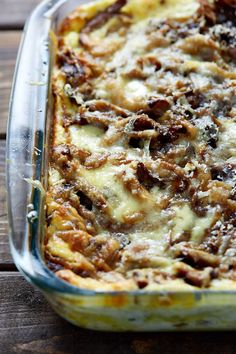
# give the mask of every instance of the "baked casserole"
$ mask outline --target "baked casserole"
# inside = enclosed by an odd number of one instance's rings
[[[81,6],[64,20],[56,37],[56,55],[52,81],[54,108],[48,188],[46,197],[47,215],[47,226],[44,248],[45,259],[49,267],[61,279],[81,288],[99,291],[166,290],[207,288],[212,289],[235,289],[236,281],[236,37],[236,1],[232,0],[137,0],[103,0]]]

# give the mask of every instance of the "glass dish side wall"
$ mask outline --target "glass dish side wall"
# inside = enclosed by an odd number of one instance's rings
[[[10,244],[13,257],[16,264],[19,269],[29,281],[41,289],[53,308],[62,316],[71,322],[82,327],[104,330],[130,330],[134,331],[147,330],[219,329],[236,328],[236,293],[224,291],[220,292],[205,291],[187,292],[165,292],[148,293],[144,291],[124,293],[98,293],[77,288],[56,278],[53,273],[48,270],[41,258],[41,242],[44,232],[44,192],[41,186],[45,186],[47,171],[47,154],[50,130],[50,113],[47,114],[50,95],[50,61],[52,53],[50,48],[50,30],[56,30],[62,19],[77,6],[88,1],[70,0],[45,1],[38,6],[27,23],[17,62],[10,106],[7,146],[7,176]]]
[[[35,206],[32,203],[32,194],[34,190],[33,186],[30,182],[37,179],[41,181],[41,162],[43,158],[43,152],[42,147],[44,142],[45,126],[44,128],[48,85],[48,63],[49,57],[48,36],[48,32],[50,28],[50,20],[43,17],[46,7],[46,3],[42,3],[34,12],[26,25],[18,55],[10,104],[10,108],[7,139],[7,173],[8,195],[8,211],[10,230],[10,244],[13,257],[17,265],[21,270],[26,269],[29,275],[33,275],[34,269],[30,253],[30,242],[29,237],[31,233],[31,227],[39,216],[40,210],[35,210]],[[40,209],[40,202],[36,209]]]
[[[6,159],[7,163],[8,211],[10,229],[9,232],[11,251],[18,268],[30,277],[47,282],[50,271],[40,263],[40,244],[44,231],[44,191],[42,187],[46,187],[47,167],[47,153],[49,144],[50,126],[50,119],[48,112],[48,102],[50,86],[50,67],[51,59],[50,30],[56,30],[63,17],[77,6],[82,1],[74,1],[58,0],[50,1],[46,0],[37,7],[26,24],[20,47],[16,66],[10,103],[7,140],[7,154]]]

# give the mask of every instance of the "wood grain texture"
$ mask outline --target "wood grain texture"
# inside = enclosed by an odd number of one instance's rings
[[[21,275],[15,272],[5,272],[0,274],[0,281],[1,285],[0,290],[0,339],[1,347],[0,352],[9,354],[14,353],[20,354],[25,353],[80,354],[183,354],[229,354],[236,353],[236,341],[234,332],[210,333],[103,333],[80,329],[68,323],[60,318],[52,311],[42,295],[24,280]]]
[[[18,29],[22,28],[24,24],[26,19],[35,6],[41,1],[39,0],[0,0],[0,9],[1,7],[0,16],[0,29]]]
[[[6,128],[8,113],[9,100],[12,82],[13,73],[19,44],[21,36],[21,31],[2,31],[0,34],[0,105],[1,109],[0,118],[0,137],[4,137],[6,132]]]
[[[5,175],[5,142],[4,140],[0,140],[0,270],[12,268],[11,263],[12,265],[12,260],[9,249],[8,238],[8,228],[7,217],[6,198]]]

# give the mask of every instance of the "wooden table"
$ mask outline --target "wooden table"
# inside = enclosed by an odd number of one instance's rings
[[[0,0],[0,353],[48,353],[55,354],[73,353],[90,354],[94,353],[101,354],[166,354],[170,353],[181,354],[229,354],[236,353],[235,332],[212,333],[104,333],[89,331],[74,327],[56,315],[39,292],[31,287],[16,270],[9,252],[8,241],[8,230],[6,208],[5,178],[4,164],[7,112],[12,77],[18,45],[20,40],[23,23],[33,7],[37,4],[40,0]]]

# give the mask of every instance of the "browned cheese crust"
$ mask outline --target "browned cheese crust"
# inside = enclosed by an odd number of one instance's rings
[[[199,1],[147,0],[104,0],[92,4],[82,6],[65,19],[57,36],[56,61],[53,74],[54,118],[47,199],[47,232],[44,246],[45,258],[48,265],[60,278],[82,288],[108,291],[112,290],[222,288],[236,284],[236,70],[236,0]]]

